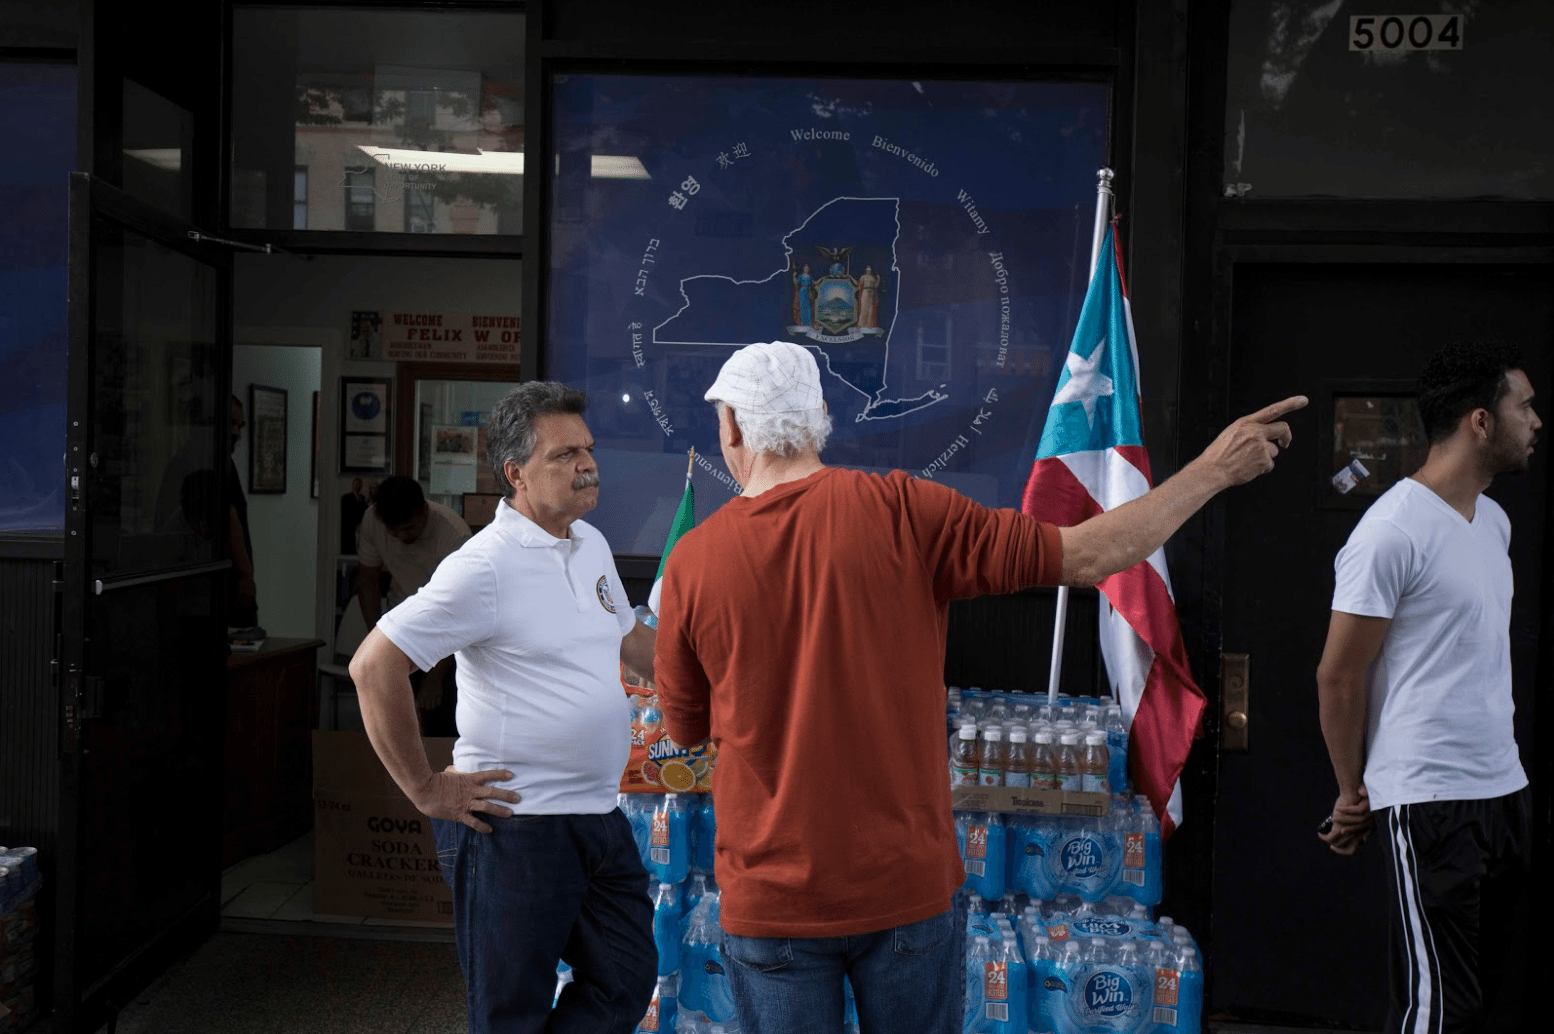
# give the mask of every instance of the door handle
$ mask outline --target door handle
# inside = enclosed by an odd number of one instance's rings
[[[1247,752],[1249,748],[1249,655],[1221,653],[1221,696],[1222,702],[1221,751]]]

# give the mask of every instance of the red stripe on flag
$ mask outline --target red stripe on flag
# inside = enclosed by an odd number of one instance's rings
[[[1100,513],[1102,509],[1061,458],[1049,457],[1036,460],[1022,496],[1022,511],[1041,520],[1064,526],[1072,526]]]
[[[1141,445],[1117,445],[1114,450],[1141,472],[1149,484],[1153,487],[1153,482],[1147,450]]]
[[[1169,589],[1153,566],[1143,563],[1104,579],[1098,588],[1105,593],[1113,608],[1156,654],[1130,728],[1129,768],[1136,785],[1147,795],[1166,828],[1172,825],[1165,808],[1200,729],[1207,702],[1191,673]]]
[[[1148,797],[1162,824],[1162,837],[1168,837],[1175,825],[1167,811],[1168,801],[1183,770],[1206,707],[1202,694],[1185,694],[1178,691],[1161,658],[1157,657],[1148,674],[1141,702],[1130,727],[1129,771],[1135,786]]]

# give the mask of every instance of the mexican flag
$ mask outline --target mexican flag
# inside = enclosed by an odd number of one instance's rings
[[[694,492],[691,475],[694,463],[694,452],[688,468],[683,495],[672,521],[663,551],[661,561],[648,600],[648,608],[657,614],[661,597],[663,574],[669,556],[677,541],[695,525],[694,508]]]

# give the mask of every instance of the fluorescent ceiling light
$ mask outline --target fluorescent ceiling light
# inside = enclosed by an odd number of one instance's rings
[[[596,178],[649,180],[652,178],[638,158],[630,156],[604,155],[592,155],[591,160],[591,177]]]
[[[163,170],[176,172],[181,170],[181,161],[182,153],[180,148],[153,148],[149,149],[125,149],[123,153],[128,156]]]
[[[357,144],[359,150],[381,165],[405,173],[469,173],[522,175],[524,170],[524,156],[523,152],[480,151],[473,153],[428,151]],[[650,180],[651,176],[637,157],[610,155],[592,155],[591,160],[591,176],[597,178]]]

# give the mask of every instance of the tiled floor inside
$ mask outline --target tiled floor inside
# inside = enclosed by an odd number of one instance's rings
[[[467,1030],[463,983],[450,925],[385,921],[315,913],[313,906],[313,849],[310,835],[269,854],[239,863],[223,874],[220,931],[186,959],[176,964],[121,1011],[114,1034],[463,1034]]]

